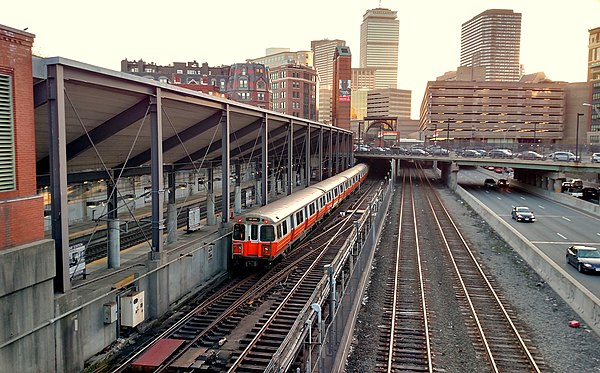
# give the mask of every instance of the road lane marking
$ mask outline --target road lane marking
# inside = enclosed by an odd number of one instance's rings
[[[502,200],[502,198],[501,197],[497,197],[498,200]]]
[[[562,216],[560,217],[565,220],[570,222],[571,220],[569,218]]]
[[[523,200],[526,200],[526,198],[521,196],[520,198]]]
[[[538,205],[539,208],[544,209],[544,207],[542,205]]]
[[[564,240],[568,240],[566,239],[568,238],[563,235],[557,232],[557,235],[564,239]]]

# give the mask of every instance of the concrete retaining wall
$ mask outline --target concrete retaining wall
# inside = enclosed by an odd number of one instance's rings
[[[599,336],[600,334],[600,299],[583,287],[567,272],[555,263],[540,250],[532,244],[521,234],[461,187],[457,187],[456,193],[478,213],[518,254],[564,299]],[[549,194],[554,194],[553,199],[570,198],[566,202],[575,204],[582,202],[589,203],[576,198],[558,193],[546,192]],[[523,189],[529,189],[525,185]],[[545,192],[537,188],[540,192]]]
[[[53,304],[54,300],[53,279],[55,275],[54,240],[44,240],[0,251],[0,347],[0,372],[54,372],[55,351],[54,346],[55,336],[53,326],[46,321],[53,318],[54,314]],[[26,337],[16,340],[14,338],[28,333]],[[37,331],[29,333],[39,326]]]

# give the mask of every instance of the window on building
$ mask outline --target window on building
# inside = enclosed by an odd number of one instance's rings
[[[183,74],[183,70],[179,69],[175,71],[177,72],[175,73],[179,74]]]
[[[13,95],[12,76],[8,75],[0,74],[0,147],[2,147],[2,152],[0,152],[0,191],[5,191],[14,190],[16,187],[15,181],[16,177],[15,170],[14,143]]]
[[[250,98],[250,93],[248,92],[240,92],[238,93],[240,100],[249,100]]]
[[[129,70],[132,72],[139,72],[139,68],[137,67],[133,67]]]
[[[264,101],[265,99],[265,94],[263,93],[258,93],[257,95],[258,101]]]
[[[280,98],[285,99],[286,97],[286,93],[287,92],[283,91],[281,92],[280,93]]]
[[[144,72],[149,73],[153,73],[154,71],[155,70],[151,67],[145,67],[144,70]]]
[[[162,83],[168,83],[168,78],[166,77],[159,77],[159,81]]]
[[[264,90],[265,88],[265,82],[263,81],[258,81],[257,84],[257,89],[260,90]]]
[[[223,91],[225,90],[225,85],[226,83],[224,79],[221,79],[220,82],[220,90]]]
[[[215,79],[211,79],[211,85],[213,86],[217,86],[217,80]]]
[[[240,79],[239,84],[240,84],[240,88],[248,88],[248,80],[246,79]]]

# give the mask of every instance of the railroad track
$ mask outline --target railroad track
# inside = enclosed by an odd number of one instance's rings
[[[193,371],[262,371],[266,370],[275,351],[288,335],[296,332],[296,317],[307,308],[307,304],[319,282],[323,280],[323,265],[331,261],[353,228],[349,215],[343,218],[332,213],[328,221],[323,221],[311,237],[292,251],[284,260],[262,275],[252,274],[248,279],[238,279],[239,285],[225,287],[175,320],[169,322],[162,333],[128,358],[113,371],[120,372],[134,367],[138,369],[149,368],[145,361],[156,355],[154,351],[172,347],[172,351],[164,356],[163,360],[150,367],[154,372],[178,370]],[[356,200],[367,199],[369,192],[346,199],[342,207],[345,211],[352,202],[358,210],[360,203]]]
[[[425,290],[417,224],[417,215],[414,196],[415,188],[412,177],[405,175],[402,188],[400,214],[396,223],[397,231],[397,239],[393,269],[388,275],[382,331],[379,339],[377,368],[377,372],[433,372],[433,367]]]
[[[431,184],[421,170],[422,186],[419,196],[427,203],[426,214],[430,214],[434,218],[442,239],[446,257],[454,270],[454,284],[457,294],[462,302],[467,322],[476,351],[486,360],[492,372],[541,372],[541,357],[534,357],[533,349],[528,345],[529,341],[523,336],[524,332],[517,324],[515,315],[506,305],[479,263],[472,250],[460,232],[458,227]]]

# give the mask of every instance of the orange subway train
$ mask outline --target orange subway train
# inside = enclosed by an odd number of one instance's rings
[[[256,264],[269,262],[274,260],[287,250],[319,221],[351,193],[366,179],[369,167],[365,164],[359,164],[328,179],[310,186],[245,214],[235,217],[232,235],[232,255],[235,264]]]

